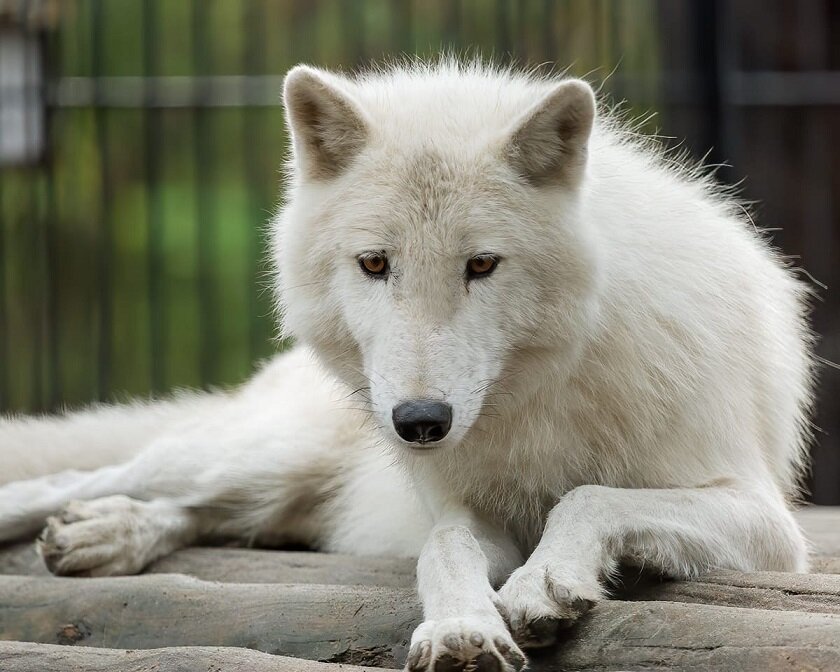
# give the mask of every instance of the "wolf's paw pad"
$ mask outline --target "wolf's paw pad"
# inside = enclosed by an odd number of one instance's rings
[[[116,496],[89,501],[72,501],[56,515],[47,519],[47,524],[37,541],[38,551],[50,571],[57,575],[104,576],[135,573],[142,569],[142,564],[138,565],[138,555],[132,550],[137,532],[134,517],[135,502],[124,496]]]
[[[525,657],[513,641],[503,623],[488,623],[486,619],[474,618],[452,618],[435,621],[425,621],[415,630],[406,665],[407,672],[517,672],[523,668],[526,661]]]
[[[499,592],[502,610],[505,614],[515,641],[524,648],[538,648],[551,645],[556,641],[559,630],[569,627],[603,597],[602,590],[597,580],[586,582],[553,576],[547,568],[530,568],[523,566],[514,572]]]

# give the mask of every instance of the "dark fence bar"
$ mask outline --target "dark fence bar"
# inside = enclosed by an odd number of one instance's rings
[[[8,311],[6,271],[7,267],[7,255],[12,253],[7,250],[6,237],[6,223],[0,219],[0,409],[9,409],[11,405],[9,395],[9,368],[11,364],[11,359],[9,355],[8,331],[9,319]],[[0,208],[4,206],[5,176],[0,170]],[[2,134],[2,125],[0,125],[0,134]]]
[[[107,116],[103,108],[95,103],[101,95],[101,84],[95,79],[94,92],[94,120],[101,184],[101,203],[99,248],[97,252],[98,271],[97,284],[98,288],[97,341],[97,397],[101,400],[108,399],[111,394],[111,376],[112,354],[111,346],[112,332],[112,266],[114,257],[113,230],[113,200],[110,165],[110,141],[107,124]],[[95,77],[101,76],[103,71],[105,28],[103,24],[103,14],[107,5],[103,2],[93,0],[91,4],[91,23],[90,28],[92,45],[91,56],[92,60],[91,69]]]
[[[45,208],[45,235],[43,255],[44,259],[46,296],[42,307],[45,312],[44,323],[46,345],[42,355],[47,373],[47,391],[41,411],[51,411],[59,407],[62,399],[59,371],[58,346],[59,348],[57,278],[56,268],[58,251],[56,230],[59,214],[56,202],[56,165],[54,152],[49,149],[53,144],[52,140],[55,135],[54,124],[58,122],[54,109],[47,105],[46,111],[45,126],[47,151],[43,169]],[[54,31],[42,37],[46,57],[44,65],[45,71],[45,82],[58,78],[59,55],[61,47],[61,31]],[[4,293],[0,290],[0,304],[4,303]],[[46,100],[46,85],[41,94]],[[0,400],[0,409],[6,407]]]
[[[150,104],[156,97],[153,78],[159,71],[158,56],[160,47],[158,25],[157,4],[156,0],[143,0],[143,66],[144,76],[147,80],[145,90],[143,129],[144,133],[144,161],[146,223],[149,238],[148,253],[150,330],[151,392],[158,393],[165,391],[166,351],[164,342],[165,334],[165,298],[163,292],[163,268],[161,262],[163,255],[163,215],[160,188],[160,178],[163,141],[159,109]]]
[[[213,210],[213,201],[210,169],[214,158],[210,121],[205,102],[210,96],[205,82],[196,79],[195,90],[199,103],[193,110],[193,122],[196,186],[196,213],[198,225],[198,237],[197,241],[199,286],[200,342],[199,368],[201,379],[205,384],[214,380],[215,312],[213,306],[213,289],[211,263],[213,258],[215,214]],[[209,47],[206,23],[207,19],[206,8],[202,0],[192,0],[191,22],[193,71],[200,76],[210,67],[211,52]]]
[[[263,151],[261,139],[270,133],[265,126],[265,115],[263,110],[246,110],[241,122],[245,172],[248,188],[248,206],[250,219],[248,254],[250,270],[248,301],[250,318],[249,333],[249,354],[252,361],[258,360],[263,353],[267,334],[262,326],[266,308],[259,299],[262,291],[261,277],[264,268],[263,261],[266,240],[263,234],[270,213],[267,209],[275,197],[259,187],[266,184],[261,173],[264,163],[260,155]],[[244,3],[242,10],[242,24],[248,31],[248,38],[242,53],[242,72],[258,73],[260,86],[265,84],[265,73],[268,65],[266,59],[266,36],[267,28],[264,4],[255,2]],[[279,96],[277,88],[270,88],[266,91],[255,91],[257,95],[273,95],[276,101]],[[247,97],[251,94],[249,80],[245,80],[242,85],[245,90],[243,94]]]

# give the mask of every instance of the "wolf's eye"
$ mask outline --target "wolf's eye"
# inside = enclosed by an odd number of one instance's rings
[[[485,277],[491,274],[497,266],[499,261],[498,257],[491,255],[478,255],[468,260],[466,272],[467,278],[470,279]]]
[[[360,256],[358,260],[360,267],[367,275],[378,278],[384,278],[387,274],[389,269],[387,257],[383,254],[375,253],[370,253]]]

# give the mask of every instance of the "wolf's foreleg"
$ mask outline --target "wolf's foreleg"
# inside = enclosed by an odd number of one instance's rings
[[[58,512],[72,500],[91,499],[126,492],[127,485],[130,481],[127,465],[112,465],[92,471],[81,471],[69,470],[24,481],[17,481],[0,487],[0,542],[34,536],[43,526],[46,518]]]
[[[627,559],[676,577],[688,577],[712,568],[728,568],[746,571],[759,570],[804,571],[807,561],[806,546],[800,531],[780,496],[766,489],[730,486],[677,489],[625,489],[588,485],[575,488],[560,500],[548,517],[542,539],[525,565],[514,571],[499,593],[515,638],[524,648],[549,645],[557,630],[547,631],[544,624],[553,620],[556,625],[573,620],[604,595],[600,580],[614,571],[620,560]]]
[[[464,512],[459,511],[443,517],[434,528],[420,555],[417,568],[418,590],[424,609],[425,620],[413,634],[407,664],[409,671],[420,671],[447,668],[487,670],[520,670],[525,662],[525,658],[512,639],[497,606],[497,596],[492,584],[501,582],[522,560],[518,550],[500,531]]]

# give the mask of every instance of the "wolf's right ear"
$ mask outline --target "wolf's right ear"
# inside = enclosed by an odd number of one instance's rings
[[[362,111],[350,95],[341,88],[329,74],[311,67],[300,65],[289,71],[284,82],[284,103],[287,122],[292,138],[295,164],[305,177],[318,180],[337,176],[361,150],[368,136],[368,127]]]

